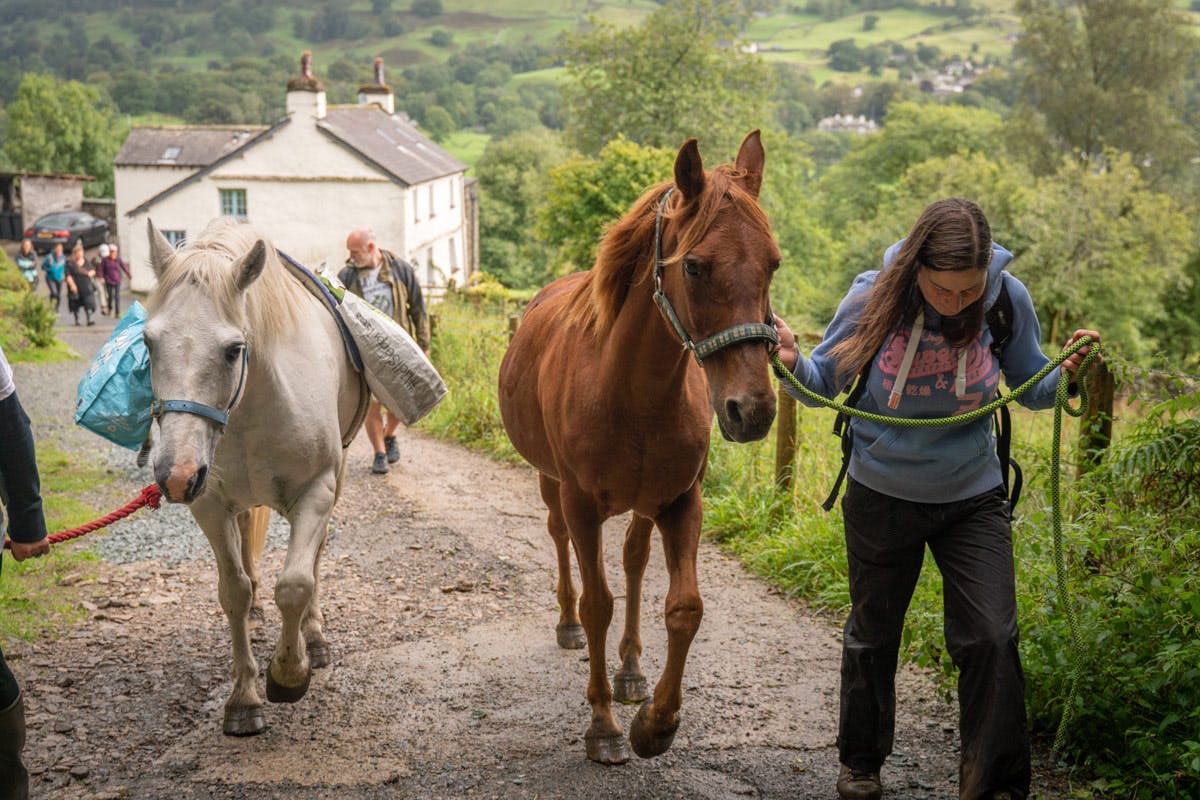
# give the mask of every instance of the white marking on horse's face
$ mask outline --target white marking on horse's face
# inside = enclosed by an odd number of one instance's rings
[[[186,400],[225,410],[233,398],[242,375],[242,350],[246,345],[243,331],[222,316],[214,302],[201,287],[185,282],[175,289],[147,320],[143,336],[150,351],[152,386],[156,400]],[[212,465],[220,428],[215,422],[190,413],[170,412],[158,418],[159,432],[154,458],[154,474],[171,502],[188,502],[195,497],[185,497],[185,488],[199,475],[202,479]]]

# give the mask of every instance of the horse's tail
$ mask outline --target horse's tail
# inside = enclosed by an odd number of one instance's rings
[[[242,531],[252,563],[257,564],[265,549],[267,529],[270,517],[270,508],[263,506],[257,506],[249,510],[249,523]]]

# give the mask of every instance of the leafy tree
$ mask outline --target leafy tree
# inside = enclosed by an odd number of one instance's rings
[[[1171,106],[1172,94],[1179,88],[1198,47],[1189,19],[1174,8],[1173,0],[1065,0],[1051,4],[1040,0],[1018,0],[1016,7],[1025,28],[1015,53],[1024,65],[1021,101],[1023,113],[1040,118],[1053,141],[1065,149],[1079,151],[1089,158],[1102,156],[1106,147],[1131,152],[1137,161],[1151,159],[1173,166],[1193,154],[1194,138]]]
[[[556,276],[592,267],[599,241],[606,227],[626,213],[634,201],[651,185],[672,178],[676,150],[641,145],[619,136],[603,146],[598,155],[577,157],[550,171],[551,184],[546,201],[538,210],[537,233],[556,253],[553,272]]]
[[[446,109],[439,105],[433,105],[426,108],[422,124],[433,140],[441,143],[451,133],[455,130],[454,120]]]
[[[563,90],[569,140],[585,153],[598,153],[604,144],[620,136],[644,146],[674,148],[693,135],[718,152],[734,149],[748,131],[761,126],[769,114],[770,70],[758,56],[743,51],[737,28],[746,13],[734,0],[669,0],[639,27],[619,28],[593,19],[591,32],[565,37],[563,51],[568,77]]]
[[[1001,151],[1001,118],[992,112],[956,106],[921,105],[905,102],[891,105],[884,128],[880,132],[863,137],[843,159],[828,170],[818,185],[825,221],[838,233],[842,228],[870,221],[900,188],[899,180],[908,169],[931,158],[971,152],[996,153]]]
[[[111,197],[113,193],[112,161],[120,145],[123,132],[111,103],[94,88],[72,81],[60,82],[52,76],[28,73],[22,80],[13,103],[7,110],[7,132],[4,148],[5,156],[18,170],[88,174],[98,179],[84,187],[89,196]]]
[[[443,7],[442,0],[413,0],[411,7],[411,12],[418,17],[431,18],[440,15],[443,11]]]
[[[567,160],[568,152],[557,134],[544,130],[531,130],[490,141],[475,167],[480,189],[480,258],[482,269],[511,288],[526,288],[540,286],[553,278],[553,249],[534,234],[537,209],[544,203],[550,187],[550,170]]]
[[[1018,223],[1031,240],[1015,271],[1030,288],[1051,344],[1061,345],[1076,327],[1093,327],[1103,333],[1109,348],[1130,359],[1145,359],[1155,347],[1166,313],[1161,299],[1168,290],[1180,291],[1193,237],[1189,218],[1174,200],[1149,188],[1128,154],[1108,154],[1102,168],[1066,156],[1058,173],[1038,180],[1030,195],[1028,209]]]

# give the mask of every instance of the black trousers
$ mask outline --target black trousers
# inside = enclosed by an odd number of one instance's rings
[[[106,309],[111,315],[119,317],[120,313],[120,284],[106,284],[107,298],[107,302]]]
[[[843,501],[852,609],[844,628],[838,745],[841,762],[859,770],[878,771],[892,750],[895,718],[895,674],[904,620],[921,568],[927,544],[943,576],[944,628],[948,652],[960,671],[959,690],[961,755],[960,799],[988,798],[990,791],[1009,790],[1017,799],[1027,796],[1030,785],[1030,748],[1024,703],[1024,677],[1019,655],[1010,511],[1002,486],[963,501],[940,504],[915,503],[881,494],[850,479]]]

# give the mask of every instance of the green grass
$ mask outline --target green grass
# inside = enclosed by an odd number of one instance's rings
[[[474,175],[474,167],[484,150],[490,138],[490,134],[461,130],[453,133],[440,143],[443,148],[455,157],[469,165],[468,175]]]
[[[83,618],[86,614],[79,604],[77,592],[65,584],[67,575],[87,574],[96,557],[64,543],[52,546],[49,555],[17,563],[8,556],[0,575],[0,638],[32,639],[47,631],[58,630]],[[94,494],[113,484],[114,479],[103,469],[80,463],[50,443],[38,442],[37,454],[45,516],[48,530],[51,534],[89,522],[103,513],[77,498]]]

